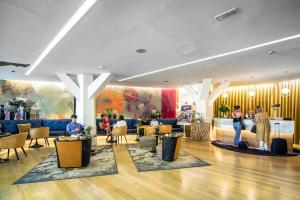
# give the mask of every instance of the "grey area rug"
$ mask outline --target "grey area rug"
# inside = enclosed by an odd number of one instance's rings
[[[57,158],[56,154],[50,156],[45,160],[39,164],[30,171],[25,175],[15,182],[14,184],[22,184],[38,182],[43,182],[48,181],[69,179],[86,177],[97,176],[110,175],[118,173],[117,166],[112,146],[107,145],[105,146],[100,146],[96,148],[91,157],[90,163],[87,167],[83,168],[58,168],[57,163]]]
[[[157,154],[156,152],[152,152],[151,149],[143,148],[139,148],[139,146],[137,145],[128,145],[127,147],[131,157],[139,173],[140,172],[151,171],[177,169],[184,168],[199,167],[208,166],[210,165],[206,162],[192,155],[187,152],[182,150],[180,151],[178,159],[174,161],[165,161],[160,158]]]

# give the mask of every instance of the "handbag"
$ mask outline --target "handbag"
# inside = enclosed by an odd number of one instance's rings
[[[253,133],[256,133],[256,128],[258,127],[254,124],[251,129],[252,134]]]
[[[243,120],[244,119],[238,118],[237,117],[233,111],[234,116],[238,119],[241,125],[241,130],[246,130],[246,125]]]

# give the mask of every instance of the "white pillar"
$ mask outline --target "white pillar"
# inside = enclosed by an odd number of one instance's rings
[[[230,82],[224,82],[213,91],[212,91],[210,95],[211,85],[211,79],[204,79],[198,86],[195,90],[191,85],[187,84],[183,86],[184,88],[191,97],[196,104],[196,112],[201,113],[204,118],[206,122],[210,123],[213,117],[213,104],[216,99],[222,94],[222,92],[228,88],[230,84]]]
[[[198,86],[196,89],[191,86],[192,85],[187,84],[183,86],[183,87],[191,97],[196,104],[196,112],[200,113],[204,118],[206,122],[211,122],[211,120],[210,116],[208,112],[209,110],[208,103],[208,99],[211,86],[211,79],[204,79]]]
[[[94,81],[93,75],[89,74],[81,74],[77,75],[78,85],[66,74],[62,73],[57,73],[58,76],[65,85],[68,90],[76,97],[76,113],[78,117],[78,122],[86,126],[89,125],[93,127],[91,132],[92,136],[96,134],[97,127],[96,126],[96,115],[95,100],[97,96],[105,86],[112,78],[112,73],[103,73],[97,77]]]

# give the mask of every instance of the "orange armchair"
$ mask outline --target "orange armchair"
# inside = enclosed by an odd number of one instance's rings
[[[8,150],[7,159],[9,158],[10,149],[14,149],[17,159],[18,161],[19,159],[19,157],[17,152],[17,148],[21,148],[25,156],[27,157],[27,155],[23,147],[24,147],[25,143],[28,133],[29,132],[20,132],[22,133],[11,135],[6,137],[0,138],[0,150],[2,149],[6,149]]]

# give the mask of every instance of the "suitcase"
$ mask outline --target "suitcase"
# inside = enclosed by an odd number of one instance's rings
[[[282,154],[287,154],[288,149],[287,146],[287,141],[285,139],[281,138],[280,137],[280,123],[275,123],[275,138],[272,139],[271,150],[272,153],[275,154],[279,155]],[[277,132],[278,130],[278,138],[276,138]]]

